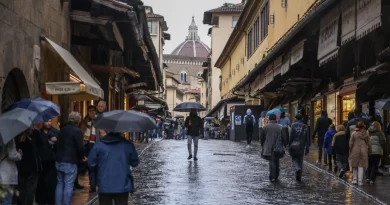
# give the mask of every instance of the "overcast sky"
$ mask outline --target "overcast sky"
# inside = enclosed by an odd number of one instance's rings
[[[188,26],[190,25],[193,14],[195,17],[195,21],[198,26],[199,30],[199,34],[202,41],[210,47],[210,43],[211,39],[207,34],[209,26],[202,23],[203,19],[203,13],[208,10],[216,8],[222,6],[224,2],[233,3],[238,3],[242,0],[143,0],[144,4],[148,6],[152,6],[154,13],[158,14],[163,15],[168,25],[169,29],[168,31],[171,35],[171,40],[166,42],[164,49],[164,53],[167,54],[171,53],[179,44],[185,40],[185,38],[188,34]]]

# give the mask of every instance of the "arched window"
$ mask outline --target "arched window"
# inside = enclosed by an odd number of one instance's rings
[[[187,82],[187,73],[183,71],[180,73],[180,78],[181,82]]]

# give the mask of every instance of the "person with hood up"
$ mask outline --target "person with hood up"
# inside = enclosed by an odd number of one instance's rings
[[[383,149],[385,145],[386,141],[384,134],[381,130],[382,130],[381,126],[379,122],[375,121],[371,125],[368,130],[370,138],[371,145],[372,147],[372,151],[368,159],[368,166],[366,180],[372,184],[375,183],[376,178],[380,161],[383,155]]]
[[[328,161],[329,171],[332,171],[332,157],[335,165],[335,173],[337,170],[336,161],[335,157],[332,153],[332,144],[333,138],[336,133],[336,129],[334,124],[331,124],[329,127],[328,131],[325,133],[324,142],[324,148],[326,153],[328,157]]]
[[[134,145],[123,137],[122,133],[117,133],[111,132],[94,145],[88,157],[88,166],[97,173],[97,182],[99,197],[99,203],[106,205],[113,205],[115,201],[115,205],[127,205],[128,201],[129,193],[134,191],[134,183],[131,171],[128,167],[136,167],[139,163],[139,158]]]
[[[256,122],[255,117],[252,113],[251,109],[247,109],[247,112],[245,116],[244,115],[243,124],[245,125],[247,140],[247,146],[248,148],[251,144],[253,134],[253,130],[255,126]]]
[[[203,129],[203,124],[201,119],[197,114],[197,113],[196,109],[191,109],[190,115],[186,118],[185,122],[185,126],[187,130],[187,136],[188,140],[187,143],[189,155],[188,159],[189,161],[192,157],[192,141],[194,141],[194,160],[196,161],[199,159],[197,158],[198,146],[199,138],[201,134],[201,130]]]
[[[322,156],[324,156],[324,164],[327,165],[327,157],[326,152],[323,152],[323,148],[324,142],[325,133],[327,132],[329,127],[332,123],[332,120],[329,118],[326,110],[322,110],[324,111],[321,111],[321,117],[318,118],[316,122],[315,128],[313,134],[312,138],[313,140],[318,132],[318,157],[317,164],[319,164],[320,165],[322,160]]]
[[[296,120],[291,126],[290,136],[289,143],[289,152],[292,159],[295,170],[295,176],[297,181],[300,182],[301,180],[303,164],[303,157],[309,153],[310,141],[310,137],[308,127],[303,121],[303,116],[300,114],[295,115]]]
[[[280,171],[279,164],[280,166],[280,158],[276,157],[273,151],[274,148],[279,136],[281,139],[285,139],[284,134],[284,132],[282,132],[282,126],[278,125],[276,120],[276,116],[272,113],[269,117],[270,122],[264,127],[264,131],[261,138],[262,153],[262,157],[268,160],[269,160],[269,169],[270,171],[269,178],[271,182],[275,182],[278,179]]]
[[[345,134],[345,127],[342,125],[338,125],[337,128],[337,133],[333,136],[332,143],[332,152],[336,157],[336,165],[339,170],[340,170],[339,175],[340,178],[344,177],[347,170],[348,164],[348,143],[347,138]]]
[[[349,160],[351,167],[352,165],[353,173],[353,177],[352,184],[354,184],[363,185],[363,179],[364,169],[368,167],[368,156],[371,152],[371,142],[366,130],[365,124],[362,122],[358,122],[356,126],[355,130],[352,134],[349,143]]]

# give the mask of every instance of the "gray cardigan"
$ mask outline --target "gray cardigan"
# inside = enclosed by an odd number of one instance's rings
[[[263,133],[264,142],[263,147],[263,156],[271,156],[273,147],[276,142],[278,136],[281,136],[283,140],[283,136],[281,135],[285,132],[282,132],[282,126],[278,124],[275,122],[270,122],[270,123],[263,127],[264,132]]]
[[[18,172],[17,167],[15,161],[18,161],[22,159],[22,155],[16,151],[16,145],[14,140],[9,141],[6,145],[1,147],[0,150],[0,161],[3,160],[0,164],[0,184],[7,185],[17,185],[18,183]]]

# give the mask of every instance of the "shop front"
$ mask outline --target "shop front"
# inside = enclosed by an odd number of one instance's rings
[[[319,97],[312,99],[312,105],[311,122],[310,126],[314,128],[311,130],[314,130],[317,120],[321,115],[321,114],[323,103],[322,97]]]
[[[66,117],[68,113],[67,112],[75,111],[80,112],[83,118],[86,114],[88,105],[94,104],[94,100],[99,100],[104,98],[104,92],[99,85],[93,78],[80,64],[69,51],[68,51],[47,38],[45,38],[45,42],[48,44],[47,48],[58,57],[63,61],[70,70],[69,72],[64,72],[65,77],[61,79],[52,78],[47,80],[45,84],[45,89],[43,93],[44,96],[51,95],[53,101],[59,104],[61,108],[62,115]],[[69,108],[69,110],[63,108],[65,107]],[[64,100],[59,100],[60,97]]]

